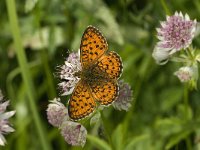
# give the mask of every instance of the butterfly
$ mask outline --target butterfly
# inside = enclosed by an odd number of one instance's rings
[[[112,51],[108,51],[108,45],[106,39],[98,29],[92,26],[88,26],[84,32],[81,40],[80,49],[80,62],[83,69],[75,74],[80,78],[80,79],[76,85],[68,102],[68,113],[70,118],[74,120],[78,120],[86,117],[93,113],[96,108],[100,105],[106,106],[112,103],[117,98],[119,93],[118,78],[121,76],[123,67],[121,58],[116,52]]]

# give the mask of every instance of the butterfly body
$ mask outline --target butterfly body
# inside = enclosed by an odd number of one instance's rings
[[[119,91],[117,80],[120,76],[122,72],[122,62],[120,56],[116,52],[112,51],[108,52],[108,45],[106,40],[103,35],[99,31],[99,30],[92,26],[88,26],[83,34],[81,42],[80,51],[80,59],[82,70],[76,73],[80,80],[77,84],[73,92],[68,104],[68,110],[70,118],[74,120],[82,119],[92,113],[98,105],[105,105],[105,106],[110,104],[117,98]]]

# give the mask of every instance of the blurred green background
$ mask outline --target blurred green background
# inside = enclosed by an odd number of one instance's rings
[[[185,150],[200,149],[200,95],[199,91],[189,91],[173,74],[181,64],[172,63],[170,62],[163,66],[156,65],[152,57],[152,53],[154,46],[157,41],[155,28],[159,26],[159,21],[165,20],[166,14],[172,15],[175,11],[182,11],[184,15],[187,12],[192,19],[200,20],[200,0],[194,0],[104,0],[45,0],[41,1],[37,0],[0,0],[0,87],[6,99],[10,99],[11,103],[10,110],[16,110],[16,114],[11,120],[16,132],[6,135],[7,143],[6,147],[0,147],[0,149],[13,150],[59,149],[60,150],[76,149],[95,150],[163,150],[167,149],[176,150]],[[112,106],[104,110],[104,126],[99,125],[95,126],[86,125],[89,136],[86,144],[84,148],[78,147],[72,147],[65,142],[58,129],[51,126],[48,122],[46,114],[47,106],[50,100],[59,95],[60,91],[57,87],[59,80],[52,75],[56,72],[56,66],[64,63],[64,59],[68,56],[68,53],[79,49],[81,37],[84,31],[88,25],[92,25],[98,28],[104,35],[107,39],[110,50],[114,50],[119,53],[123,60],[124,70],[123,74],[121,78],[130,84],[133,90],[134,98],[131,109],[127,112],[114,110]],[[200,41],[198,37],[193,41],[194,47],[200,47]],[[63,102],[67,103],[68,97],[62,97]],[[105,135],[105,127],[109,136]],[[16,7],[17,16],[14,15]]]

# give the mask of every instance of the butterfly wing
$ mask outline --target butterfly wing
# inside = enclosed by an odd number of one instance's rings
[[[113,79],[117,79],[121,76],[123,68],[122,62],[120,57],[116,52],[112,51],[108,53],[107,53],[100,58],[99,59],[97,62],[96,66],[94,67],[93,72],[98,75],[99,74],[103,74],[105,78]]]
[[[106,81],[108,80],[100,80],[102,81],[98,81],[91,84],[90,85],[93,96],[97,102],[98,102],[102,105],[108,105],[112,103],[117,97],[119,93],[119,88],[117,82],[117,81],[112,80]]]
[[[95,109],[96,108],[96,104],[89,88],[87,84],[80,80],[77,84],[73,92],[71,97],[70,98],[68,105],[68,113],[71,119],[76,120],[81,119],[87,116],[92,113]]]
[[[84,33],[83,34],[80,47],[80,58],[82,66],[82,68],[84,68],[91,65],[92,64],[99,58],[108,50],[108,46],[107,42],[105,38],[99,30],[92,26],[88,26]]]

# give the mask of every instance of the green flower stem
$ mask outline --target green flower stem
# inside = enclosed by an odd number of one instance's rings
[[[164,9],[166,14],[170,16],[171,14],[171,13],[165,1],[166,0],[160,0],[161,4]]]
[[[192,150],[192,146],[191,141],[189,137],[188,137],[184,140],[186,140],[187,150]]]
[[[38,112],[36,108],[35,99],[35,89],[33,83],[33,82],[31,79],[30,73],[28,68],[27,61],[24,50],[22,45],[22,41],[20,36],[20,32],[18,24],[18,20],[16,12],[15,0],[6,0],[6,1],[8,12],[9,19],[12,32],[14,40],[15,47],[16,49],[16,53],[19,64],[24,82],[26,90],[27,90],[28,100],[33,117],[34,123],[35,123],[37,132],[38,132],[39,138],[40,144],[41,142],[42,149],[47,150],[51,150],[51,148],[48,142],[47,141],[47,137],[46,139],[47,133],[46,135],[42,127],[41,120],[40,120]]]
[[[48,87],[49,91],[48,94],[48,98],[51,99],[56,96],[55,88],[53,80],[51,71],[48,60],[48,54],[47,49],[43,48],[45,49],[41,50],[40,54],[44,70],[46,77]],[[43,36],[40,24],[40,18],[41,18],[39,14],[40,14],[40,9],[38,9],[38,13],[36,21],[37,23],[37,25],[39,29],[39,36],[40,40],[44,45],[44,36]],[[50,45],[49,48],[50,50]]]
[[[188,91],[189,87],[188,89],[188,84],[185,84],[184,91],[184,98],[185,112],[185,119],[186,121],[190,118],[189,117],[190,114],[188,113],[190,113],[188,100],[189,98],[188,93],[189,95]],[[192,150],[192,148],[190,138],[188,135],[185,139],[187,148],[188,150]]]
[[[189,114],[189,110],[188,97],[188,84],[185,84],[184,91],[184,98],[185,112],[185,117],[187,121],[188,119]]]
[[[189,48],[185,50],[186,56],[187,54],[187,60],[188,58],[191,62],[190,66],[191,65],[192,65],[196,62],[194,52],[194,50],[190,48]]]
[[[102,123],[104,128],[105,134],[109,142],[109,145],[113,148],[111,149],[115,149],[113,145],[111,137],[111,133],[109,133],[109,128],[105,117],[102,111],[101,113],[101,117]]]

